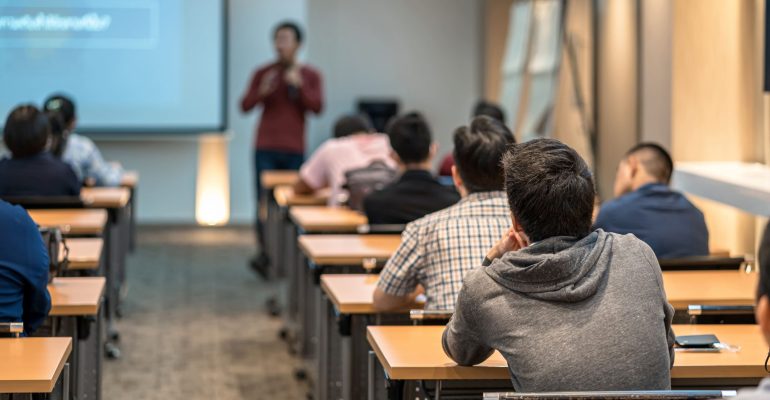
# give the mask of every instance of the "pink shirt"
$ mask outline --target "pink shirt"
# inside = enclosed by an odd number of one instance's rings
[[[328,203],[329,206],[335,206],[340,204],[341,195],[346,192],[341,188],[345,182],[345,172],[354,169],[366,167],[376,160],[381,160],[391,167],[396,169],[396,165],[389,155],[390,151],[390,144],[386,134],[358,134],[346,137],[330,139],[323,143],[302,166],[300,170],[300,178],[315,191],[330,186],[331,192]]]

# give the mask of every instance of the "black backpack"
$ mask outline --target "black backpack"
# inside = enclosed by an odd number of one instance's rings
[[[346,182],[343,187],[349,194],[347,204],[350,208],[359,211],[363,211],[363,203],[366,196],[375,191],[380,190],[394,181],[397,176],[397,170],[389,167],[383,161],[377,160],[366,167],[350,170],[345,173]]]
[[[61,276],[66,269],[69,262],[69,249],[60,229],[56,228],[39,228],[40,232],[49,255],[49,282],[51,282],[54,277]],[[59,256],[63,253],[63,257]]]

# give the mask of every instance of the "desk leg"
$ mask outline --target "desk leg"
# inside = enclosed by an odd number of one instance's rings
[[[376,396],[375,397],[376,389],[375,391],[376,379],[376,367],[377,362],[375,352],[371,350],[368,353],[368,365],[367,372],[368,370],[367,381],[367,400],[375,400]]]
[[[137,234],[136,223],[136,188],[134,187],[130,189],[130,200],[128,204],[129,233],[129,250],[132,254],[134,252],[136,245],[136,238]]]
[[[441,396],[442,385],[442,381],[438,380],[435,383],[435,389],[434,400],[440,400]]]
[[[78,399],[81,400],[101,399],[101,377],[103,353],[102,332],[102,318],[100,313],[97,317],[89,321],[88,335],[79,342],[79,347],[77,375],[79,377],[76,383],[78,390]]]
[[[106,282],[105,295],[105,316],[107,323],[107,327],[108,339],[106,345],[107,356],[111,358],[117,358],[121,355],[116,343],[119,339],[119,334],[115,322],[117,306],[119,294],[119,287],[118,278],[120,269],[121,259],[119,249],[120,244],[115,221],[112,216],[104,234],[106,258],[105,273]]]
[[[62,371],[63,387],[63,399],[71,399],[70,392],[70,363],[65,363]]]

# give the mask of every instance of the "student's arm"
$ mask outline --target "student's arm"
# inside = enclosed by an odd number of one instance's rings
[[[318,114],[322,111],[323,105],[323,98],[322,79],[319,73],[309,73],[300,88],[300,98],[302,103],[305,108],[311,110],[313,113]]]
[[[317,190],[323,189],[329,185],[329,147],[328,142],[321,145],[301,167],[299,173],[299,178],[297,182],[294,186],[294,192],[298,194],[310,194]]]
[[[402,234],[402,242],[394,254],[388,261],[382,271],[373,299],[373,307],[379,311],[390,311],[402,308],[414,301],[415,297],[419,294],[418,289],[419,284],[418,279],[419,270],[422,266],[423,258],[422,246],[419,242],[418,234],[419,227],[417,223],[410,223]]]
[[[47,289],[49,257],[41,236],[34,222],[27,216],[28,224],[22,229],[25,231],[24,238],[28,250],[24,270],[25,278],[23,308],[23,319],[25,334],[33,333],[45,320],[50,310],[51,300]]]
[[[275,82],[277,73],[272,67],[268,69],[261,69],[255,73],[245,95],[244,96],[241,101],[241,111],[245,113],[250,111],[259,104],[260,104],[275,90],[276,86]]]
[[[484,361],[493,353],[494,349],[483,342],[483,324],[477,320],[480,301],[474,298],[473,290],[464,284],[458,296],[454,313],[443,333],[442,342],[444,352],[460,366],[470,366],[478,364]],[[482,268],[476,271],[483,273]]]
[[[120,185],[123,174],[123,169],[118,163],[109,163],[104,160],[100,151],[90,139],[84,140],[86,156],[84,158],[83,174],[85,179],[93,179],[96,186],[105,186],[116,187]]]

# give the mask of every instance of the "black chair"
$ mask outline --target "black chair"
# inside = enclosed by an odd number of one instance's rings
[[[414,325],[446,325],[452,317],[454,310],[430,310],[414,309],[410,311],[410,319]]]
[[[1,198],[7,202],[16,205],[18,205],[26,209],[59,209],[82,208],[88,205],[78,196],[2,196]]]
[[[690,323],[695,324],[756,324],[754,310],[754,306],[732,306],[710,305],[689,305],[687,313],[690,318]]]
[[[739,270],[745,262],[744,257],[701,256],[696,257],[691,257],[671,259],[658,259],[662,271],[680,271],[703,270]]]
[[[667,391],[605,391],[571,392],[535,393],[484,393],[483,400],[583,400],[587,399],[608,400],[660,400],[664,399],[683,400],[718,399],[729,397],[737,396],[736,391],[707,390],[671,390]]]
[[[17,338],[20,337],[24,330],[23,323],[19,322],[0,322],[0,337],[13,337]]]

